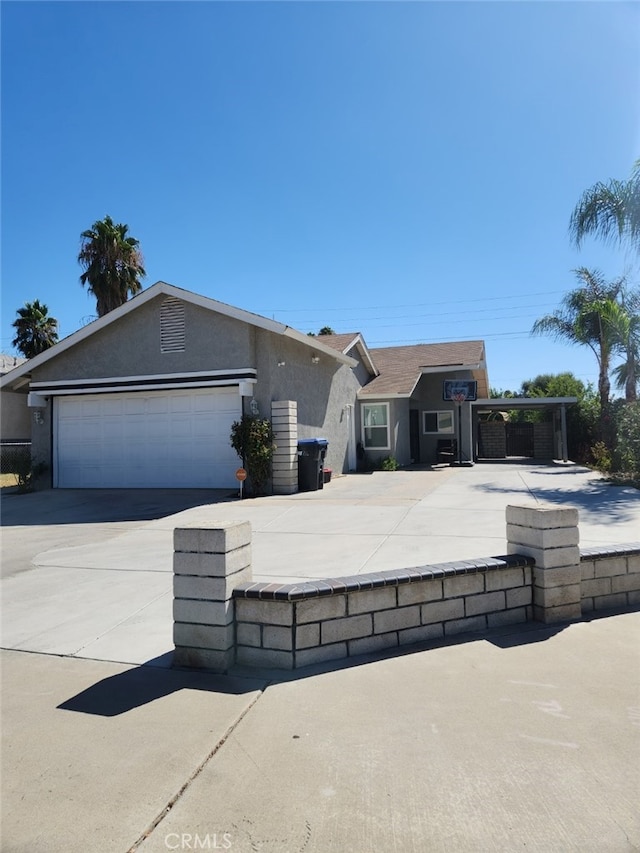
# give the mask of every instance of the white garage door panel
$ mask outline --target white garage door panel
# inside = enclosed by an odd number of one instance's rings
[[[229,442],[232,422],[241,416],[241,405],[237,387],[199,390],[144,392],[61,397],[56,400],[56,465],[56,485],[65,488],[224,488],[236,486],[235,474],[239,461]]]

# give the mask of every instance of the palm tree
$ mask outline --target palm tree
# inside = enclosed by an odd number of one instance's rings
[[[582,267],[574,271],[582,286],[568,292],[562,301],[562,308],[537,320],[532,329],[532,334],[548,334],[554,339],[587,346],[594,352],[599,366],[598,388],[603,422],[609,405],[610,387],[609,373],[611,355],[617,345],[612,326],[605,321],[603,316],[617,300],[622,288],[622,279],[607,284],[601,272]]]
[[[590,234],[600,238],[607,242],[627,242],[640,253],[640,160],[636,160],[629,179],[625,181],[611,179],[607,183],[599,182],[584,192],[573,212],[570,220],[569,229],[573,241],[578,248],[586,235]]]
[[[12,325],[17,331],[12,343],[28,360],[56,344],[58,340],[58,321],[48,315],[48,308],[37,300],[30,303],[28,302],[16,312],[18,316]]]
[[[625,390],[625,396],[626,402],[635,402],[637,398],[637,390],[640,379],[640,291],[630,293],[622,290],[620,302],[615,301],[604,305],[603,318],[613,339],[615,349],[623,355],[624,361],[613,370],[617,388]]]
[[[138,293],[142,288],[139,280],[146,275],[138,240],[127,235],[128,225],[114,223],[110,216],[105,216],[104,220],[96,221],[91,228],[81,233],[81,247],[77,261],[85,268],[79,280],[96,298],[98,316],[102,316],[126,302],[129,296]]]

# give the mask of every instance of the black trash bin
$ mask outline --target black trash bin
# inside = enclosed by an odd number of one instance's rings
[[[323,438],[312,438],[310,439],[300,439],[297,444],[298,456],[298,491],[311,491],[322,489],[324,484],[323,468],[329,441]]]

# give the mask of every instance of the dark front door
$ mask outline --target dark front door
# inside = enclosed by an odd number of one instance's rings
[[[410,453],[413,463],[420,463],[420,414],[418,410],[410,410]]]
[[[530,423],[506,423],[506,456],[534,457],[534,425]]]

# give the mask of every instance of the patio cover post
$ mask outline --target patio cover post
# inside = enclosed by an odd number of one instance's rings
[[[562,456],[562,460],[567,463],[568,460],[567,426],[566,421],[566,408],[565,404],[561,404],[560,410],[561,416],[561,434]]]

